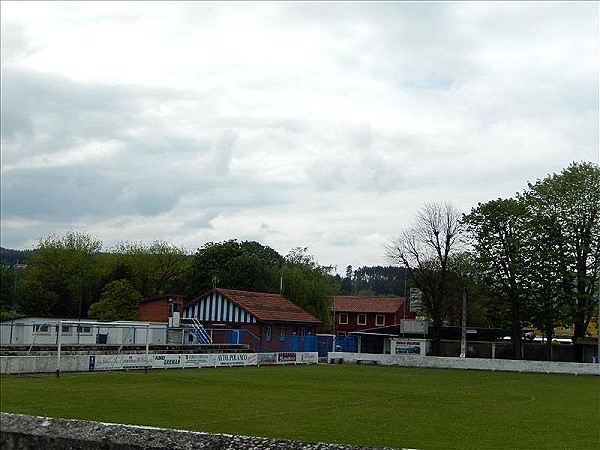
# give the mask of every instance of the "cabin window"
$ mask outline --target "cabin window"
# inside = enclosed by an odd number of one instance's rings
[[[50,329],[48,324],[34,324],[33,327],[33,332],[37,334],[48,334],[50,333]]]
[[[62,325],[61,328],[61,334],[71,334],[72,332],[72,327],[69,325]],[[60,325],[56,325],[55,328],[57,334],[58,334],[59,326]]]
[[[302,326],[300,329],[300,336],[305,336],[306,334],[306,327]]]
[[[375,324],[377,326],[385,326],[385,315],[381,314],[377,314],[379,315],[376,315]]]
[[[286,327],[285,325],[281,325],[280,327],[279,338],[280,341],[284,341],[285,340],[286,332]]]
[[[346,313],[340,313],[339,316],[339,324],[348,324],[348,314]]]
[[[91,326],[78,326],[77,328],[77,332],[80,334],[91,334],[92,332]]]
[[[366,314],[358,314],[357,317],[357,325],[366,325],[367,321],[366,316]]]

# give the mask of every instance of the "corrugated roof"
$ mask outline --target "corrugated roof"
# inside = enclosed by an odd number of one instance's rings
[[[268,321],[309,323],[320,324],[321,321],[281,295],[257,292],[222,289],[218,288],[215,290],[244,309],[261,321]]]
[[[332,310],[339,312],[381,313],[395,313],[404,306],[405,298],[396,296],[392,297],[372,296],[367,297],[359,296],[334,296]]]

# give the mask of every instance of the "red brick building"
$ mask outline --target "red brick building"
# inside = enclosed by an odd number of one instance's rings
[[[405,298],[396,296],[392,297],[373,296],[369,297],[355,296],[334,296],[331,310],[334,318],[333,323],[333,331],[339,335],[345,335],[350,332],[371,328],[395,325],[399,324],[401,319],[406,318],[413,318],[414,314],[408,311],[408,306]]]
[[[303,337],[309,335],[315,336],[317,328],[321,324],[320,320],[310,314],[281,295],[265,293],[224,289],[216,288],[199,296],[183,306],[182,320],[197,318],[205,328],[215,330],[221,328],[246,331],[260,341],[258,347],[263,351],[277,351],[281,350],[283,342],[291,336]],[[256,346],[253,342],[252,348]]]
[[[164,322],[169,323],[170,326],[179,326],[179,323],[173,323],[168,319],[173,318],[179,319],[185,300],[185,296],[175,294],[171,294],[142,300],[139,304],[138,311],[138,318],[140,321],[155,322]]]

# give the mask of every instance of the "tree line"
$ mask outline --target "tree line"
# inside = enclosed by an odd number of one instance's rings
[[[326,327],[329,322],[329,307],[335,286],[331,277],[332,268],[319,265],[306,248],[294,248],[284,257],[271,248],[252,241],[231,240],[205,244],[190,256],[185,250],[169,243],[158,241],[149,244],[124,242],[107,251],[103,251],[103,242],[85,232],[69,231],[63,236],[54,235],[41,239],[33,250],[23,253],[3,250],[1,270],[0,312],[3,320],[11,319],[14,300],[17,315],[66,318],[88,318],[112,320],[136,319],[140,300],[170,294],[185,294],[190,300],[214,287],[282,294],[321,320]],[[5,259],[13,257],[16,263],[20,255],[25,265],[8,264]]]
[[[549,345],[556,326],[574,326],[574,339],[583,339],[590,321],[598,315],[598,302],[600,266],[600,167],[592,162],[573,163],[561,172],[529,184],[527,189],[511,198],[501,198],[477,205],[467,214],[461,214],[453,204],[434,203],[425,205],[417,214],[412,224],[386,246],[389,260],[405,267],[411,274],[411,283],[422,291],[424,310],[433,322],[433,352],[437,354],[441,337],[441,328],[456,301],[458,292],[468,296],[471,304],[484,308],[489,321],[510,331],[514,359],[522,358],[522,331],[524,326],[531,326],[543,331]]]

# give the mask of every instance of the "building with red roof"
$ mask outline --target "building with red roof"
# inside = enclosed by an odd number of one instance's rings
[[[339,335],[345,335],[350,332],[371,328],[395,325],[399,324],[401,319],[408,318],[414,318],[414,314],[409,311],[408,305],[404,297],[394,296],[387,297],[381,296],[334,296],[331,309],[334,318],[333,323],[333,331]]]
[[[201,295],[183,306],[182,317],[183,321],[197,319],[205,328],[218,329],[244,330],[260,341],[258,347],[263,351],[268,351],[281,349],[281,343],[291,336],[303,337],[309,335],[315,336],[321,321],[281,295],[275,294],[216,288]],[[255,343],[251,346],[256,347]]]

